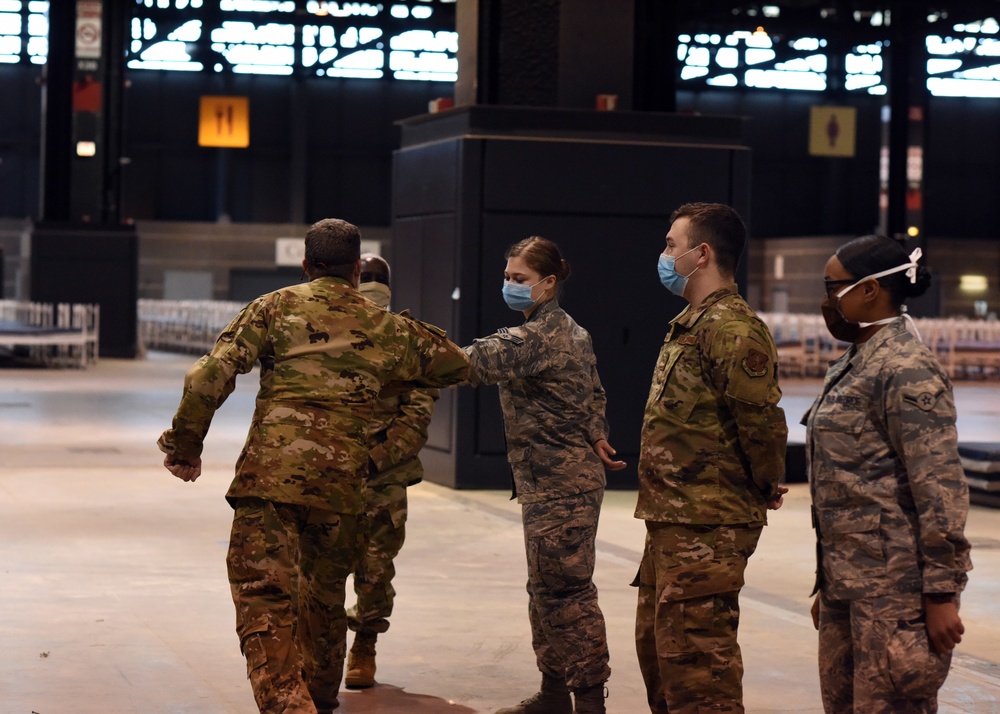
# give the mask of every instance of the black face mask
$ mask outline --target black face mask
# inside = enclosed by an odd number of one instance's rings
[[[863,330],[859,324],[848,320],[844,317],[839,308],[839,298],[832,299],[828,297],[821,302],[820,309],[829,332],[837,340],[854,344]]]

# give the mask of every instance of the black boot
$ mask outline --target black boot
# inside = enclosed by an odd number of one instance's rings
[[[606,689],[603,683],[594,687],[582,688],[574,690],[575,710],[575,714],[606,714],[605,702],[606,694]]]
[[[573,708],[569,690],[565,681],[543,674],[541,688],[539,692],[515,706],[497,710],[494,714],[573,714]]]

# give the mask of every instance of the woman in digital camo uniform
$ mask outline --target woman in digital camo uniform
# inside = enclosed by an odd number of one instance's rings
[[[965,631],[958,613],[959,597],[967,581],[970,546],[963,533],[969,504],[968,488],[957,451],[956,416],[951,383],[933,354],[907,328],[903,300],[924,293],[931,282],[928,271],[917,264],[919,249],[908,255],[899,242],[883,236],[865,236],[843,245],[827,263],[822,310],[831,334],[851,347],[829,367],[821,394],[806,415],[808,459],[819,559],[813,617],[819,632],[819,671],[825,711],[875,714],[936,712],[938,691],[947,676],[953,648]]]
[[[516,496],[521,505],[528,566],[529,617],[538,667],[542,673],[541,691],[518,705],[500,710],[497,714],[573,714],[574,708],[580,714],[604,714],[604,685],[610,673],[605,623],[593,581],[596,531],[606,481],[605,470],[624,469],[624,462],[611,460],[615,453],[607,440],[606,397],[598,375],[590,335],[560,307],[556,296],[571,271],[554,243],[538,236],[516,243],[507,253],[503,296],[510,308],[524,313],[525,323],[477,340],[465,349],[472,365],[471,384],[498,384]]]

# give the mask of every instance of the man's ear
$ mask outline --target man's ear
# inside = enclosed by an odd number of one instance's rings
[[[705,267],[715,263],[715,258],[713,250],[711,246],[707,242],[703,242],[697,247],[704,247]]]
[[[360,258],[355,262],[352,274],[352,286],[356,289],[360,286],[361,267],[361,262]]]

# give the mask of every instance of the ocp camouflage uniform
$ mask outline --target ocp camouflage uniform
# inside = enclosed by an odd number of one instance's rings
[[[596,532],[606,479],[604,467],[591,445],[609,436],[605,415],[606,397],[597,372],[590,336],[554,300],[541,304],[521,327],[505,328],[466,347],[472,366],[471,383],[498,384],[516,496],[522,508],[528,570],[529,617],[538,670],[576,690],[602,685],[610,675],[606,630],[593,579]]]
[[[348,610],[348,625],[351,630],[360,634],[375,634],[387,631],[394,601],[395,591],[391,583],[395,573],[393,561],[403,545],[407,515],[407,487],[423,480],[423,469],[418,454],[428,438],[428,428],[438,390],[411,390],[399,396],[380,397],[377,402],[368,440],[370,462],[366,485],[366,514],[363,541],[364,552],[354,572],[353,580],[357,604]]]
[[[926,633],[922,595],[961,593],[971,567],[970,546],[963,533],[969,504],[968,488],[957,450],[956,415],[950,381],[930,351],[906,329],[902,318],[885,326],[867,341],[851,349],[829,367],[821,393],[806,416],[809,469],[818,547],[817,589],[820,593],[820,675],[825,711],[869,714],[937,711],[937,692],[947,676],[951,655],[933,652]]]
[[[159,440],[160,449],[182,461],[198,457],[213,414],[234,389],[236,376],[250,371],[256,361],[260,361],[260,385],[249,433],[226,497],[236,510],[227,562],[237,617],[237,630],[260,712],[310,712],[335,707],[345,654],[346,618],[344,610],[345,580],[359,558],[358,521],[364,509],[362,489],[368,455],[366,439],[377,396],[385,383],[396,380],[436,387],[464,381],[468,371],[467,357],[439,331],[377,308],[341,278],[323,277],[264,295],[247,305],[222,332],[214,348],[187,372],[181,402],[171,428]],[[298,616],[293,615],[292,590],[298,568]]]
[[[766,522],[766,505],[783,476],[787,428],[779,401],[775,348],[768,330],[731,285],[711,293],[699,306],[690,306],[673,321],[658,358],[645,411],[640,450],[638,502],[634,516],[646,520],[647,534],[642,562],[635,583],[639,588],[636,622],[637,651],[652,713],[742,712],[742,659],[738,642],[739,592],[743,585],[745,568]]]

